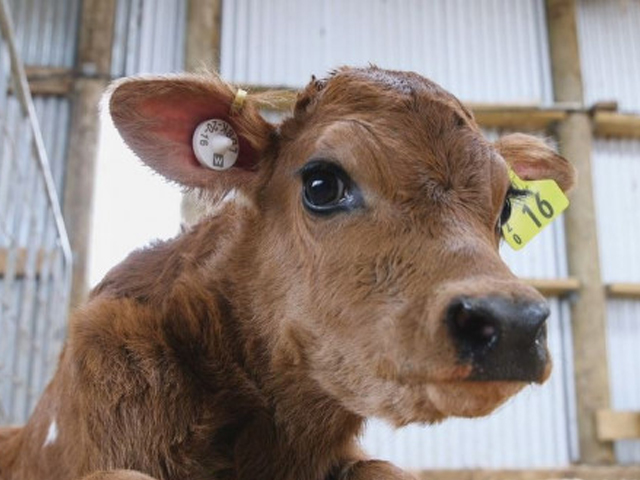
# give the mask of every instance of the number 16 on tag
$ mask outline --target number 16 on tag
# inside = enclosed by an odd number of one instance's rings
[[[508,221],[503,225],[502,229],[505,240],[514,250],[519,250],[568,207],[569,201],[555,181],[550,179],[527,181],[520,179],[514,172],[510,171],[511,182],[515,188],[530,192],[527,196],[512,200],[512,212]]]

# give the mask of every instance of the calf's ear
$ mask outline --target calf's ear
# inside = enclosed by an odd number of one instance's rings
[[[248,189],[256,180],[260,159],[274,137],[275,127],[264,120],[250,95],[243,99],[236,89],[227,84],[218,77],[211,75],[186,75],[151,78],[132,78],[116,82],[110,92],[109,109],[116,128],[127,144],[142,161],[168,179],[184,186],[205,189],[221,194],[233,188]],[[212,170],[204,166],[198,161],[193,148],[193,137],[196,129],[201,123],[213,119],[223,120],[229,124],[237,134],[239,151],[236,162],[231,168],[224,170]],[[238,99],[243,100],[239,106]]]
[[[495,142],[495,147],[513,170],[522,180],[554,179],[563,191],[567,192],[574,186],[576,179],[575,169],[568,160],[558,154],[539,138],[529,135],[517,133],[504,136]]]

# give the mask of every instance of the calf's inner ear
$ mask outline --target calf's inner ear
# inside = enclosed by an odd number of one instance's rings
[[[261,117],[258,107],[249,95],[244,101],[241,108],[231,108],[238,90],[213,75],[182,75],[171,77],[125,79],[115,84],[110,91],[109,109],[116,128],[127,144],[142,161],[168,179],[186,187],[198,187],[222,193],[233,188],[243,189],[254,182],[262,154],[267,149],[276,128]],[[234,129],[238,137],[238,157],[233,167],[224,171],[215,171],[203,166],[195,156],[192,143],[194,132],[199,124],[212,119],[224,120]]]
[[[576,171],[572,164],[565,158],[557,153],[538,137],[517,133],[504,136],[494,143],[496,148],[516,174],[524,180],[532,180],[551,179],[555,181],[563,191],[567,192],[572,189],[576,181]]]

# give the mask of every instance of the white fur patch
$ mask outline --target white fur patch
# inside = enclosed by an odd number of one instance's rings
[[[229,202],[232,202],[239,206],[246,208],[253,208],[254,206],[249,197],[239,190],[234,188],[225,195],[222,200],[222,205]]]
[[[217,215],[228,204],[232,203],[239,207],[249,209],[254,208],[252,201],[240,190],[234,188],[229,191],[220,199],[214,202],[208,200],[199,196],[197,192],[191,192],[184,195],[181,206],[182,226],[183,231],[188,229],[202,220],[203,218]]]
[[[48,430],[46,438],[44,442],[43,447],[46,447],[53,444],[56,440],[58,436],[58,429],[56,421],[55,422],[55,418],[51,423]]]

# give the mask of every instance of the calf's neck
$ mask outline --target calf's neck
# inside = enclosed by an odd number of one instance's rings
[[[217,207],[178,237],[135,252],[112,270],[70,319],[68,338],[56,373],[26,427],[0,430],[0,476],[1,480],[144,479],[272,479],[311,480],[406,479],[410,476],[389,463],[369,459],[358,447],[357,438],[366,417],[379,417],[399,427],[413,422],[435,423],[451,416],[473,417],[488,414],[529,383],[545,381],[551,369],[545,339],[546,304],[537,292],[517,279],[499,257],[500,226],[508,217],[515,192],[508,175],[509,167],[525,179],[552,178],[566,191],[573,183],[573,167],[538,139],[515,133],[490,144],[482,135],[470,112],[452,95],[418,74],[371,68],[340,68],[324,79],[314,79],[299,93],[292,116],[275,126],[260,117],[261,95],[249,95],[242,106],[233,105],[236,90],[213,75],[128,79],[114,84],[109,109],[120,134],[142,161],[168,179],[196,192],[203,202]],[[234,167],[219,172],[202,167],[194,155],[191,137],[199,123],[213,118],[227,121],[238,134],[239,156]]]

